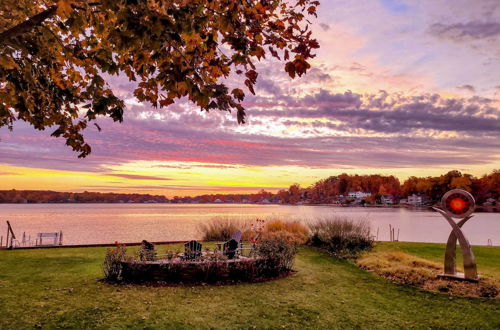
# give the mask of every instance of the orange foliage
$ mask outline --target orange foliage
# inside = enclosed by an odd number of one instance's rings
[[[308,239],[309,231],[307,227],[301,223],[297,221],[286,221],[277,219],[267,222],[264,228],[264,234],[269,236],[281,234],[289,237],[288,241],[293,241],[294,243],[301,244],[303,243]]]

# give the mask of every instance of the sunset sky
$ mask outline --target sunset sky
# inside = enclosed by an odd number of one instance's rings
[[[256,96],[247,96],[244,104],[248,115],[248,124],[237,125],[236,115],[215,111],[204,113],[183,99],[166,109],[155,109],[139,102],[131,95],[136,86],[124,77],[112,77],[108,80],[117,95],[126,100],[127,108],[124,123],[114,123],[107,119],[100,119],[101,133],[92,126],[85,132],[94,152],[82,160],[64,144],[64,140],[50,137],[51,130],[40,132],[21,122],[16,123],[12,132],[0,127],[0,189],[48,189],[62,191],[134,192],[160,194],[170,197],[220,192],[255,192],[261,189],[274,191],[296,182],[306,186],[322,178],[342,173],[359,174],[377,173],[397,176],[403,180],[411,175],[422,176],[437,175],[455,169],[479,176],[500,167],[500,2],[496,0],[426,0],[418,1],[376,0],[356,1],[322,0],[318,19],[313,20],[313,28],[321,47],[312,63],[313,67],[306,76],[293,80],[286,75],[283,63],[264,61],[260,63]],[[231,81],[232,86],[243,88],[243,82]]]

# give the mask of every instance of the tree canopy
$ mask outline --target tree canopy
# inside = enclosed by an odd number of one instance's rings
[[[148,102],[155,107],[168,107],[176,98],[186,97],[204,110],[236,111],[238,123],[245,123],[245,111],[241,103],[246,95],[242,89],[229,85],[227,78],[235,76],[253,93],[258,74],[254,63],[267,55],[283,61],[285,70],[292,78],[305,74],[311,65],[307,62],[315,55],[311,52],[319,46],[309,30],[308,15],[315,15],[319,2],[311,0],[97,0],[1,0],[0,5],[0,126],[12,127],[15,120],[26,121],[39,130],[55,126],[52,136],[61,137],[83,158],[92,152],[82,133],[89,124],[97,118],[104,116],[119,122],[123,121],[124,104],[105,81],[111,75],[123,74],[136,83],[135,96],[141,102]]]

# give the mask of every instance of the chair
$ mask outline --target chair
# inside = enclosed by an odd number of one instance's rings
[[[236,240],[239,244],[238,250],[237,253],[240,254],[243,249],[243,245],[242,236],[243,235],[241,231],[236,231],[232,234],[231,239],[232,239]]]
[[[234,232],[233,232],[230,239],[237,241],[239,244],[239,248],[241,249],[243,244],[242,243],[242,232],[240,231],[236,231]],[[221,242],[219,243],[215,243],[220,252],[221,250],[222,252],[223,246],[224,244],[228,242]]]
[[[201,256],[202,254],[202,244],[194,240],[193,240],[184,244],[184,254],[183,258],[186,260],[193,260]]]
[[[238,252],[239,245],[240,243],[234,239],[231,239],[223,244],[223,254],[229,258],[227,259],[233,259],[236,255]]]
[[[242,233],[241,231],[237,231],[232,234],[231,239],[233,239],[237,241],[237,242],[241,242],[242,238]]]

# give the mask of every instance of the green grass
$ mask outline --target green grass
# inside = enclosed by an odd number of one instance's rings
[[[337,260],[326,254],[310,248],[302,248],[296,260],[297,273],[289,277],[271,282],[225,286],[189,287],[154,287],[110,285],[98,281],[102,277],[100,266],[104,256],[105,248],[80,248],[76,249],[59,249],[0,251],[0,329],[25,329],[40,325],[44,328],[194,328],[282,328],[369,328],[500,328],[500,301],[470,298],[453,298],[443,294],[426,292],[410,287],[395,284],[358,268],[349,262]],[[421,256],[440,260],[442,249],[439,245],[398,243],[399,248]],[[500,248],[486,250],[476,249],[479,264],[484,261],[490,271],[499,270],[494,260],[500,260]]]

